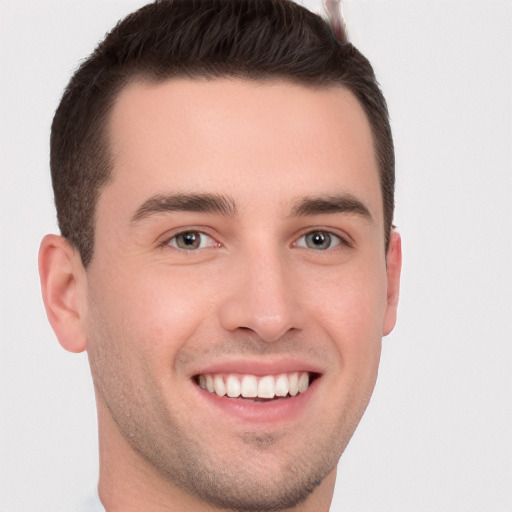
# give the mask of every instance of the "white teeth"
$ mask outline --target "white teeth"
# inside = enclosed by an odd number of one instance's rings
[[[213,380],[214,388],[215,393],[220,396],[222,396],[226,395],[226,386],[223,379],[221,375],[216,375]]]
[[[213,377],[210,375],[206,375],[206,388],[209,392],[213,392],[214,390],[213,381]]]
[[[287,396],[289,388],[288,379],[287,375],[283,374],[277,377],[275,381],[275,395],[281,397]]]
[[[300,374],[299,378],[298,387],[298,391],[302,393],[303,392],[307,390],[309,385],[309,378],[308,374],[304,372]]]
[[[289,376],[289,393],[292,397],[297,395],[298,393],[298,373],[294,373]]]
[[[221,374],[203,374],[198,376],[197,382],[201,388],[222,397],[226,395],[231,398],[237,398],[241,396],[244,398],[255,398],[272,399],[276,397],[296,396],[299,393],[303,393],[308,389],[310,377],[307,372],[295,372],[287,374],[280,374],[276,376],[270,375],[260,377],[253,375],[245,375],[241,376],[232,374],[225,376]]]
[[[258,385],[257,378],[252,375],[246,375],[242,378],[241,387],[241,393],[244,398],[252,398],[258,396]]]
[[[274,398],[275,394],[275,382],[273,376],[265,376],[260,379],[258,383],[258,397],[263,398]]]
[[[240,394],[241,387],[239,379],[235,376],[230,374],[227,378],[226,383],[226,387],[227,395],[232,398],[237,398]]]

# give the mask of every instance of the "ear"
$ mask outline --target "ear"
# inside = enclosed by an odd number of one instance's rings
[[[387,303],[383,326],[383,335],[386,336],[392,331],[396,323],[397,310],[398,306],[401,269],[402,261],[401,238],[398,232],[393,230],[391,234],[389,245],[386,257],[387,285]]]
[[[73,352],[83,352],[87,346],[84,325],[86,309],[86,286],[85,271],[78,253],[67,240],[60,236],[54,235],[47,235],[42,240],[39,252],[39,272],[43,299],[48,319],[61,345],[67,350]]]

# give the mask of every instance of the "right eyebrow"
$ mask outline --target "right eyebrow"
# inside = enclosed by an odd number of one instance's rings
[[[146,218],[159,213],[176,211],[187,212],[216,213],[228,217],[235,216],[237,211],[234,200],[226,196],[214,194],[189,194],[181,193],[179,194],[163,194],[152,196],[141,204],[132,216],[130,222],[136,223]]]

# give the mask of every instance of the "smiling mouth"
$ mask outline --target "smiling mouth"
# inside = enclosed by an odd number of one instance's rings
[[[221,397],[226,397],[237,399],[245,399],[253,401],[266,401],[278,399],[294,397],[306,391],[318,375],[307,372],[292,372],[275,375],[269,375],[259,376],[248,374],[203,374],[197,375],[194,379],[197,385],[204,390]]]

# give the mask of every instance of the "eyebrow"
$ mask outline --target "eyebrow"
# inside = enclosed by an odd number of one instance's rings
[[[361,201],[355,197],[349,194],[316,197],[306,197],[297,201],[293,207],[291,212],[291,216],[299,217],[316,215],[321,214],[327,214],[346,213],[355,214],[372,221],[373,219],[367,206]]]
[[[157,195],[151,197],[139,206],[131,218],[131,223],[135,223],[153,215],[164,212],[185,212],[216,213],[228,217],[236,216],[236,208],[234,200],[226,196],[214,194],[190,194],[181,193],[177,194]]]

